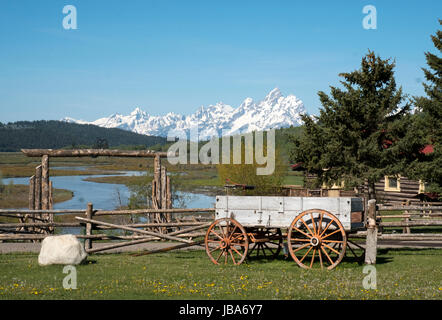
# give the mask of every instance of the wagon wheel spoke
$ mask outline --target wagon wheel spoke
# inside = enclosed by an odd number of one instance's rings
[[[215,260],[218,262],[223,253],[223,251],[222,249],[217,259]]]
[[[217,246],[217,247],[211,250],[210,249],[210,253],[211,253],[219,249],[220,249],[220,245]]]
[[[310,247],[306,253],[304,255],[300,261],[302,264],[302,262],[311,250],[313,248],[311,245]]]
[[[261,249],[265,258],[267,258],[267,257],[264,247],[265,244],[262,244],[261,247]]]
[[[342,232],[340,231],[342,230],[338,229],[330,233],[325,236],[322,237],[322,239],[324,239],[338,232]]]
[[[234,233],[237,228],[236,224],[234,228],[235,229],[233,229],[231,234],[230,234],[229,238],[231,241],[231,237],[235,234]]]
[[[357,260],[361,260],[364,256],[365,250],[363,247],[352,241],[348,240],[348,244],[349,243],[347,246],[350,250],[353,255]],[[359,256],[355,250],[357,250],[356,249],[358,249],[362,250],[362,252]],[[352,248],[352,246],[350,244],[354,245],[357,248]]]
[[[339,255],[339,252],[337,251],[333,248],[329,246],[324,243],[323,245],[328,248],[332,251]]]
[[[335,249],[337,244],[335,243],[333,244],[332,244],[332,248],[330,248],[329,250],[328,248],[328,254],[331,254],[332,250],[333,247],[333,249]]]
[[[291,241],[307,242],[310,242],[310,240],[308,239],[294,238],[292,238]]]
[[[323,269],[323,263],[322,259],[321,246],[318,250],[318,252],[320,263],[321,269]]]
[[[229,249],[229,252],[231,256],[233,263],[236,264],[236,262],[233,254],[231,249]]]
[[[310,265],[310,268],[312,268],[315,256],[316,251],[317,249],[316,248],[313,250],[313,254]]]
[[[220,230],[220,234],[221,233],[223,238],[227,238],[226,237],[224,230],[224,226],[223,228],[219,223],[218,225],[218,229]]]
[[[223,238],[219,235],[212,229],[209,231],[214,234],[221,240],[223,240]]]
[[[300,219],[302,222],[306,227],[310,234],[314,235],[314,233],[312,233],[312,232],[308,226],[305,222],[303,218]]]
[[[326,226],[320,235],[321,238],[323,235],[329,227],[333,222],[333,220],[330,220],[330,221]]]
[[[348,240],[348,242],[354,245],[360,249],[363,250],[365,250],[365,248],[356,243],[352,241]]]
[[[325,248],[324,250],[321,246],[321,249],[324,253],[330,262],[331,265],[334,263],[330,257],[325,250]]]
[[[293,229],[294,229],[306,236],[310,238],[311,238],[313,237],[305,233],[301,230],[294,226],[293,225]]]
[[[275,255],[274,251],[271,249],[273,248],[271,248],[266,244],[264,242],[264,246],[269,249],[269,251],[273,254],[271,255]]]
[[[318,235],[321,234],[322,226],[323,214],[325,214],[321,211],[320,215],[320,219],[318,229]]]
[[[357,256],[355,252],[351,246],[349,244],[348,246],[350,250],[354,256],[355,257],[357,258]]]
[[[234,246],[230,247],[239,255],[242,257],[243,257],[243,253],[242,255]]]
[[[316,229],[317,230],[315,223],[316,225],[316,221],[315,221],[313,216],[313,212],[310,213],[310,214],[312,221],[313,229],[314,233],[312,234],[316,235],[317,233]]]
[[[292,251],[295,252],[296,252],[310,245],[310,243],[306,243],[308,244],[305,244],[301,246],[294,250]]]
[[[250,251],[249,255],[250,254],[252,254],[252,253],[256,247],[257,247],[258,243],[254,243],[254,245]]]

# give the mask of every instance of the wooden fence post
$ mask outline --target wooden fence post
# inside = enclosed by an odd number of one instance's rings
[[[52,181],[49,181],[49,209],[52,210],[53,208],[53,185]],[[53,222],[53,218],[52,221],[50,222]]]
[[[30,177],[29,184],[29,210],[34,210],[35,206],[35,175],[34,175]]]
[[[30,177],[29,184],[29,195],[28,199],[29,205],[28,203],[29,210],[34,210],[35,208],[35,175],[34,175]],[[25,217],[24,222],[28,222],[27,221],[28,216],[30,218],[30,222],[35,222],[33,215],[26,214]],[[33,231],[34,229],[33,227],[29,227],[28,229],[29,231]]]
[[[407,234],[411,233],[410,227],[409,226],[405,226],[404,228],[403,226],[403,233]],[[408,215],[402,220],[407,223],[410,221],[409,216],[408,217],[409,211],[407,210],[403,213],[406,215]],[[410,204],[410,200],[407,200],[406,202],[406,206],[409,206]]]
[[[171,181],[169,176],[168,176],[166,181],[167,181],[166,193],[167,195],[167,202],[166,200],[167,205],[166,207],[167,209],[171,209],[172,207],[172,202],[171,185]],[[166,214],[167,218],[167,222],[171,222],[172,220],[171,214],[169,213],[170,214]]]
[[[167,207],[167,178],[166,167],[162,165],[161,168],[161,207],[162,209],[166,209]]]
[[[42,162],[41,167],[42,165],[41,188],[41,206],[43,210],[50,210],[50,192],[49,169],[49,155],[42,155]],[[47,214],[42,214],[42,218],[47,222],[53,222],[53,215]],[[49,227],[44,229],[44,233],[52,233],[53,228]]]
[[[368,210],[367,233],[366,239],[365,258],[365,264],[376,264],[377,244],[377,235],[378,229],[376,223],[376,199],[372,199],[368,201]]]
[[[35,180],[35,194],[34,201],[35,199],[34,209],[36,210],[40,210],[42,209],[41,198],[41,189],[42,173],[42,169],[41,165],[40,165],[36,167]]]
[[[42,163],[41,184],[41,197],[42,209],[44,210],[48,210],[49,208],[49,156],[45,155],[43,156],[42,157]]]
[[[88,203],[87,206],[86,214],[86,218],[92,220],[93,218],[93,205],[92,203]],[[84,246],[85,244],[85,250],[89,250],[92,249],[92,238],[87,238],[89,239],[85,239]],[[92,224],[88,222],[87,224],[86,222],[86,228],[85,232],[87,236],[93,235],[92,234]]]
[[[154,179],[152,183],[152,208],[157,209],[161,208],[161,160],[159,156],[154,157]],[[157,222],[157,223],[161,221],[160,216],[162,215],[159,213],[156,213],[152,214],[153,218],[153,222]]]

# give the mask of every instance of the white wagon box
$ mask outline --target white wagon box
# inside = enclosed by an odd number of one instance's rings
[[[225,218],[232,218],[239,222],[242,226],[247,227],[282,228],[288,228],[294,219],[301,213],[310,209],[320,209],[328,211],[337,217],[347,232],[359,229],[363,227],[364,199],[351,197],[285,197],[263,196],[217,196],[215,205],[216,213],[216,219]]]

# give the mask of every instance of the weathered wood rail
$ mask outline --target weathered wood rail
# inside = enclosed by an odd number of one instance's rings
[[[20,222],[10,222],[0,223],[0,241],[36,241],[43,240],[47,235],[35,231],[32,227],[45,228],[61,228],[66,227],[83,229],[83,234],[74,235],[80,239],[84,239],[85,250],[91,253],[101,251],[153,241],[168,240],[180,242],[189,246],[198,244],[191,239],[205,235],[200,230],[209,227],[207,221],[213,221],[214,208],[188,208],[121,210],[95,210],[90,202],[85,210],[59,210],[43,209],[39,210],[13,209],[0,209],[0,216],[18,219]],[[97,218],[106,217],[142,215],[148,219],[152,213],[183,214],[190,214],[194,213],[203,214],[207,217],[199,221],[195,218],[191,221],[154,222],[136,223],[124,223],[118,224],[97,220]],[[43,214],[53,216],[57,215],[74,214],[77,222],[50,222],[44,219],[39,222],[21,222],[25,216],[31,218]],[[97,248],[93,248],[93,241],[99,240],[117,240],[119,241]],[[120,235],[101,233],[109,230],[120,230],[132,233],[129,235]],[[150,230],[158,230],[166,226],[171,232],[165,233]]]
[[[42,157],[46,156],[55,157],[96,157],[101,156],[124,157],[166,157],[170,154],[166,152],[160,152],[149,150],[124,150],[102,149],[76,149],[72,150],[52,149],[21,149],[23,154],[29,157]],[[170,153],[171,156],[175,154]]]

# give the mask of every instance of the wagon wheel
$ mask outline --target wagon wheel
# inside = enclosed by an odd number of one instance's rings
[[[329,270],[337,266],[341,261],[345,254],[347,243],[347,239],[345,231],[339,220],[332,214],[324,210],[315,209],[305,211],[296,217],[292,223],[288,231],[288,245],[290,254],[297,264],[301,267],[307,269],[320,266],[323,269],[325,265]]]
[[[281,250],[283,240],[281,230],[277,228],[278,229],[258,228],[260,229],[255,229],[250,233],[254,238],[250,237],[251,242],[247,258],[257,259],[264,258],[276,258],[279,254]]]
[[[232,263],[235,265],[241,264],[247,256],[249,243],[246,231],[236,220],[228,218],[223,218],[217,220],[211,224],[207,231],[205,238],[205,246],[206,252],[210,259],[215,264],[220,264],[221,257],[223,257],[224,264]]]

